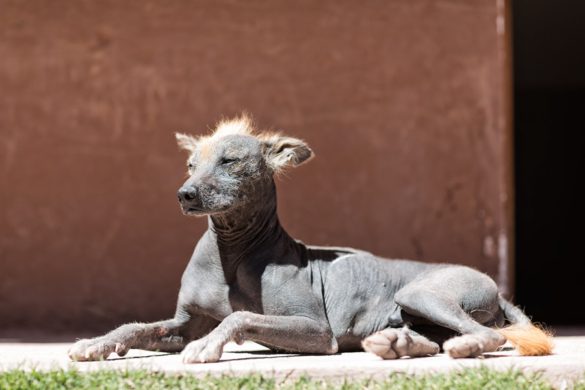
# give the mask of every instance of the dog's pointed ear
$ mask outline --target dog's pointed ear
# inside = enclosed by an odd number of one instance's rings
[[[190,152],[192,152],[196,149],[197,143],[198,142],[196,138],[192,136],[185,134],[179,133],[175,133],[175,136],[179,147]]]
[[[264,153],[266,161],[271,168],[276,172],[287,167],[296,167],[308,161],[314,156],[313,152],[305,142],[296,138],[277,135],[271,135],[263,137]]]

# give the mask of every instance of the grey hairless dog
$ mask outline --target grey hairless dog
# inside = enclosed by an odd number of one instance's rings
[[[182,278],[175,316],[169,320],[147,324],[132,323],[124,325],[101,337],[79,340],[69,349],[69,357],[77,361],[106,359],[113,351],[122,357],[131,348],[175,352],[181,351],[184,363],[219,361],[226,343],[253,340],[274,350],[315,354],[328,354],[365,349],[387,359],[433,355],[440,352],[440,345],[453,358],[472,357],[496,350],[508,339],[525,355],[549,354],[552,347],[549,336],[531,323],[527,316],[501,296],[494,281],[483,273],[464,266],[383,259],[364,251],[349,248],[308,246],[291,238],[282,227],[277,216],[274,175],[284,168],[301,165],[313,156],[311,149],[301,140],[276,134],[256,133],[248,117],[242,117],[219,123],[213,135],[197,138],[177,133],[178,144],[191,153],[188,162],[189,177],[177,193],[184,214],[208,217],[209,228],[198,242]]]

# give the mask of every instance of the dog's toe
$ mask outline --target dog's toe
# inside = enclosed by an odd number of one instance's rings
[[[68,354],[69,358],[74,361],[90,361],[103,360],[107,359],[112,352],[114,352],[116,348],[116,344],[99,338],[97,339],[83,339],[78,341],[69,349]]]
[[[479,337],[475,335],[468,334],[448,339],[443,345],[444,350],[450,357],[455,358],[459,358],[476,357],[480,355],[484,352],[483,340]]]
[[[393,340],[379,332],[368,337],[362,341],[362,345],[365,351],[370,352],[384,359],[395,359],[399,357],[396,352],[392,348]]]
[[[181,354],[182,360],[185,364],[218,362],[223,352],[223,344],[216,342],[208,337],[201,338],[203,339],[196,340],[188,344]]]
[[[362,345],[365,351],[373,353],[384,359],[396,359],[404,356],[408,356],[412,340],[406,329],[395,329],[389,328],[378,332],[368,337],[362,341]]]
[[[378,332],[368,337],[362,341],[362,345],[365,351],[373,353],[384,359],[396,359],[406,356],[417,357],[434,355],[439,352],[439,345],[426,338],[410,331],[407,327],[399,328],[388,328]]]

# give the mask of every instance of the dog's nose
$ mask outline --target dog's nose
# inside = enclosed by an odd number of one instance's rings
[[[178,197],[179,201],[191,201],[195,199],[197,194],[196,188],[192,187],[183,187],[178,190]]]

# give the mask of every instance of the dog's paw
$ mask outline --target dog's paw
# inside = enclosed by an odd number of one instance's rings
[[[470,334],[455,337],[448,340],[443,344],[443,348],[446,354],[453,358],[461,358],[476,357],[480,355],[484,352],[484,341],[481,336]]]
[[[83,339],[78,341],[68,350],[68,355],[72,361],[94,361],[107,359],[111,353],[115,352],[120,356],[127,354],[128,348],[119,343],[116,343],[103,338],[96,338],[92,339]]]
[[[214,338],[211,334],[207,336],[191,342],[186,346],[181,355],[183,363],[189,364],[196,363],[203,363],[218,362],[223,352],[224,342],[215,337]]]
[[[373,353],[384,359],[396,359],[405,356],[409,356],[414,357],[432,355],[438,353],[439,349],[438,345],[421,336],[416,335],[412,337],[407,328],[396,329],[394,328],[389,328],[378,332],[368,337],[362,341],[362,345],[365,351]]]

